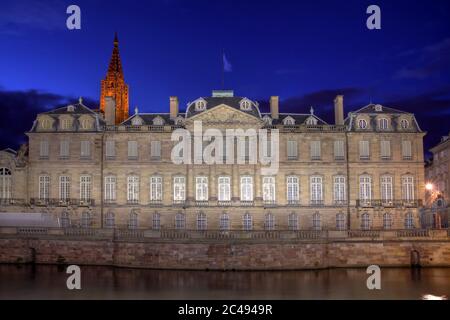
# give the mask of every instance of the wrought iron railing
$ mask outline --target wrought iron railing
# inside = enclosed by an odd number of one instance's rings
[[[413,207],[413,208],[422,206],[422,200],[401,200],[369,199],[357,199],[356,202],[356,206],[359,207]]]

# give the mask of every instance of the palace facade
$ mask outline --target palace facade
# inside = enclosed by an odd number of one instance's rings
[[[337,96],[334,102],[335,123],[329,124],[318,117],[312,109],[305,113],[281,113],[278,96],[270,96],[270,112],[261,112],[258,102],[245,97],[237,97],[233,91],[220,90],[189,103],[184,112],[180,112],[178,98],[170,96],[167,113],[135,113],[128,117],[128,88],[124,82],[116,38],[108,75],[102,83],[101,111],[96,111],[84,105],[81,99],[76,103],[39,114],[27,134],[30,141],[17,152],[8,149],[0,152],[0,210],[4,212],[42,212],[57,217],[63,226],[124,228],[214,230],[281,230],[410,229],[419,227],[419,212],[424,198],[423,133],[413,114],[377,104],[370,104],[344,116],[343,96]],[[211,128],[224,132],[228,129],[266,129],[279,131],[279,147],[270,151],[279,153],[279,170],[275,175],[262,176],[260,163],[206,164],[175,164],[172,160],[172,151],[177,142],[171,140],[173,131],[183,127],[192,133],[195,121],[201,121],[204,131]],[[250,156],[246,150],[243,156],[245,162]]]

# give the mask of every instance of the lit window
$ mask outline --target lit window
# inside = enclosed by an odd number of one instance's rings
[[[252,230],[253,226],[252,218],[251,214],[247,213],[245,213],[243,217],[243,227],[245,231],[249,231]]]
[[[152,176],[154,177],[150,177],[150,201],[162,201],[162,177],[158,176]]]
[[[296,176],[290,176],[288,177],[287,178],[287,199],[288,203],[294,204],[298,202],[299,200],[299,178]]]
[[[91,176],[87,175],[82,175],[84,176],[80,176],[80,201],[87,202],[89,202],[91,198]]]
[[[381,180],[381,197],[382,201],[384,204],[388,204],[392,202],[393,198],[393,180],[392,176],[384,175],[383,175],[380,180]]]
[[[59,186],[60,184],[59,192],[59,196],[60,200],[65,202],[69,200],[70,198],[70,177],[68,176],[60,176],[59,179]]]
[[[414,177],[412,176],[403,176],[402,179],[402,199],[407,202],[410,202],[414,200]]]
[[[346,193],[345,176],[335,176],[334,179],[334,186],[333,184],[334,192],[334,200],[336,204],[344,204],[346,201]]]
[[[2,200],[7,199],[11,199],[12,188],[11,183],[11,171],[7,168],[0,168],[0,199]]]
[[[221,201],[230,201],[231,199],[231,185],[230,187],[231,178],[229,177],[219,177],[218,182],[218,200]]]
[[[207,218],[205,213],[201,212],[197,214],[197,230],[206,230],[207,228]]]
[[[43,176],[39,176],[39,200],[47,200],[49,199],[50,181],[50,177],[47,175],[41,175]]]
[[[116,199],[116,177],[114,176],[106,176],[105,179],[105,202],[109,203],[110,202],[114,202]]]
[[[185,201],[185,177],[180,176],[178,177],[174,177],[173,180],[173,200],[176,201]]]
[[[139,200],[139,177],[137,176],[129,176],[127,179],[127,201],[131,203],[137,203]]]
[[[253,181],[252,177],[247,176],[245,177],[241,177],[241,201],[253,201]]]
[[[263,201],[268,202],[274,202],[275,200],[275,178],[273,177],[263,177]]]
[[[319,205],[323,204],[323,194],[322,181],[322,177],[320,176],[312,176],[310,179],[311,200],[311,204],[314,205]]]
[[[199,201],[207,201],[208,199],[208,178],[206,177],[196,177],[196,200]]]
[[[371,191],[372,184],[371,177],[367,175],[363,175],[359,177],[359,197],[360,201],[364,204],[370,204],[370,202],[372,198],[372,189]]]

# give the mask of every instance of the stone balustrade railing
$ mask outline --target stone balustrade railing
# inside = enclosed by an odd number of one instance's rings
[[[241,230],[231,230],[227,231],[217,230],[184,230],[170,229],[152,230],[142,229],[86,228],[56,228],[34,227],[0,227],[0,238],[45,238],[68,239],[73,238],[90,240],[94,240],[141,241],[176,241],[180,240],[199,241],[221,241],[225,240],[236,241],[242,240],[247,241],[319,241],[336,240],[343,241],[347,240],[352,241],[359,239],[368,240],[390,240],[397,239],[404,240],[413,239],[429,240],[442,239],[450,241],[450,229],[418,229],[396,230],[276,230],[272,231],[256,230],[249,231]]]

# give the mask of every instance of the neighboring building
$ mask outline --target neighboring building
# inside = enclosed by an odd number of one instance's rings
[[[450,133],[449,136],[442,137],[441,142],[434,147],[430,149],[433,155],[432,159],[426,164],[425,171],[426,181],[431,189],[426,191],[426,205],[428,209],[430,209],[433,215],[433,222],[435,227],[447,227],[449,219],[450,179]]]
[[[0,152],[1,211],[47,212],[61,218],[62,224],[86,227],[116,227],[157,229],[238,230],[402,229],[419,227],[419,212],[424,194],[423,135],[413,114],[375,104],[371,104],[351,113],[344,121],[343,96],[338,96],[335,101],[335,124],[328,124],[314,114],[312,107],[309,113],[279,113],[279,97],[270,97],[270,113],[261,113],[257,102],[244,97],[236,97],[232,91],[214,91],[211,97],[201,97],[188,104],[185,113],[179,113],[178,97],[170,97],[168,113],[136,113],[118,125],[113,114],[122,114],[124,104],[105,95],[103,113],[97,113],[80,103],[39,114],[29,133],[29,150],[22,149],[20,157],[11,151]],[[175,129],[184,128],[192,132],[195,121],[202,121],[203,129],[215,128],[223,132],[227,129],[279,129],[279,170],[276,175],[260,176],[260,164],[174,164],[170,157],[175,143],[170,139]],[[242,153],[234,148],[235,155],[247,160],[251,155],[246,146]],[[192,159],[199,155],[192,152]]]

